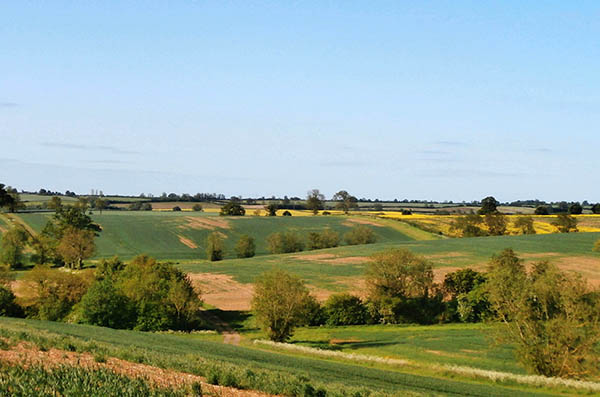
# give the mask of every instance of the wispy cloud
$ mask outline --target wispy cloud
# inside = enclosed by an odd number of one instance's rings
[[[14,102],[0,102],[0,108],[10,108],[19,106],[19,104]]]
[[[352,160],[332,160],[330,161],[322,161],[319,165],[323,167],[362,167],[366,165],[366,163],[360,161]]]
[[[529,150],[532,152],[545,153],[552,153],[553,151],[552,149],[541,147],[537,148],[533,148]]]
[[[140,152],[126,149],[122,149],[115,146],[103,145],[92,145],[78,144],[58,142],[42,142],[41,145],[46,147],[50,147],[66,149],[79,150],[90,150],[110,152],[116,154],[138,154]]]
[[[467,146],[467,143],[461,141],[441,140],[439,141],[435,141],[434,143],[435,145],[444,146]]]

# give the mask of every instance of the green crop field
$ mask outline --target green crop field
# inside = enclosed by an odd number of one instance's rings
[[[332,390],[359,390],[401,395],[411,392],[416,395],[457,396],[502,396],[511,395],[530,396],[557,395],[546,391],[501,384],[495,384],[488,381],[467,379],[453,379],[432,371],[423,374],[399,367],[358,364],[301,356],[252,348],[228,345],[181,336],[117,330],[98,327],[20,319],[0,318],[0,335],[13,341],[26,340],[45,348],[54,347],[93,353],[101,352],[107,356],[133,360],[151,365],[207,376],[216,364],[246,374],[251,368],[254,387],[273,392],[272,386],[260,382],[261,376],[265,379],[285,379],[289,383],[296,379]],[[283,382],[279,387],[284,388]]]
[[[592,251],[593,243],[600,238],[600,233],[573,233],[569,234],[558,234],[463,238],[426,241],[408,241],[390,242],[356,246],[346,246],[310,252],[276,255],[243,259],[235,259],[218,262],[203,261],[183,263],[178,266],[189,273],[216,273],[229,275],[241,283],[252,283],[256,275],[275,266],[297,274],[310,284],[322,288],[333,290],[342,290],[348,287],[340,283],[341,280],[352,280],[363,275],[370,255],[392,248],[405,248],[428,257],[437,271],[467,267],[483,270],[491,257],[506,248],[512,248],[527,261],[548,260],[571,270],[578,271],[592,281],[600,281],[600,253]]]
[[[266,237],[272,233],[282,231],[294,231],[304,237],[311,231],[320,231],[328,227],[342,234],[357,224],[352,222],[353,217],[348,218],[339,216],[320,217],[220,217],[215,214],[184,212],[130,212],[106,211],[101,214],[97,213],[93,214],[93,220],[103,228],[97,241],[97,253],[96,258],[109,257],[116,255],[126,259],[142,253],[161,259],[177,260],[182,259],[200,259],[205,257],[204,249],[206,237],[215,230],[225,236],[226,258],[235,258],[234,246],[240,235],[247,234],[255,238],[257,246],[257,255],[267,254]],[[372,220],[374,224],[380,226],[371,226],[380,242],[406,241],[428,235],[417,229],[408,226],[396,225],[392,222]],[[35,230],[40,231],[52,215],[51,213],[24,213],[18,215]]]
[[[512,350],[509,346],[496,344],[494,340],[495,330],[490,326],[479,324],[447,324],[429,326],[407,325],[376,325],[333,327],[306,327],[297,329],[290,343],[324,349],[386,357],[405,359],[427,365],[432,363],[473,367],[490,370],[522,374],[526,373],[517,364]],[[261,337],[259,334],[249,333],[248,336]]]

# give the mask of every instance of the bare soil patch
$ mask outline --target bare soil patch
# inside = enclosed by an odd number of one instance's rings
[[[199,247],[191,240],[183,236],[179,235],[178,236],[178,237],[181,243],[187,246],[192,249],[195,249]]]
[[[202,383],[202,390],[222,397],[245,396],[250,397],[267,396],[267,394],[248,390],[240,390],[228,387],[211,385],[205,382],[205,379],[199,376],[181,372],[167,370],[143,364],[135,363],[115,358],[107,358],[105,363],[97,363],[90,353],[79,353],[53,349],[46,351],[41,351],[34,346],[25,343],[21,343],[8,350],[0,350],[0,361],[10,364],[27,366],[36,365],[41,365],[48,369],[54,368],[60,365],[69,365],[92,369],[104,368],[131,378],[143,378],[156,387],[167,388],[177,388],[197,382]]]
[[[373,226],[379,227],[383,227],[385,226],[381,224],[376,221],[362,218],[350,218],[341,224],[348,226],[354,226],[354,224],[368,225]]]
[[[468,255],[467,253],[461,252],[445,252],[445,253],[426,255],[425,257],[429,259],[438,259],[451,258],[455,258],[464,257]]]
[[[600,258],[596,258],[584,256],[574,256],[570,257],[564,257],[555,262],[560,269],[568,271],[573,271],[580,274],[587,279],[590,285],[598,287],[600,286]]]
[[[230,229],[230,225],[227,220],[215,217],[199,217],[187,216],[183,219],[187,222],[179,226],[179,228],[201,229],[212,230],[216,228],[226,229]]]
[[[355,256],[357,257],[342,257],[328,260],[324,260],[323,262],[333,264],[360,264],[368,262],[371,259],[368,257]]]
[[[249,310],[253,292],[253,286],[250,284],[243,284],[236,281],[229,275],[206,273],[187,273],[190,280],[199,286],[202,293],[202,299],[207,303],[223,310]]]
[[[298,259],[312,261],[323,261],[323,260],[335,258],[336,256],[332,254],[312,254],[308,255],[295,255],[291,258]]]
[[[552,252],[547,252],[543,253],[520,253],[519,256],[524,259],[537,258],[547,258],[558,257],[561,255],[560,254]]]
[[[443,267],[445,268],[441,268],[433,269],[434,275],[434,281],[437,283],[442,283],[444,280],[446,275],[450,273],[454,272],[458,270],[465,269],[462,267]]]

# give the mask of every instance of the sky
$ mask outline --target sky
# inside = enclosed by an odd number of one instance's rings
[[[302,196],[315,187],[329,197],[341,188],[360,198],[472,201],[491,195],[504,202],[520,199],[600,201],[598,174],[600,147],[600,2],[444,1],[55,1],[5,1],[0,3],[0,183],[31,191],[46,189],[87,193],[94,189],[113,194],[214,192],[247,197]]]

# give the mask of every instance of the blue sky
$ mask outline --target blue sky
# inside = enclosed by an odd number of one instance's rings
[[[28,190],[44,188],[88,193],[92,188],[112,193],[211,192],[248,196],[304,196],[308,189],[318,188],[328,196],[343,188],[360,197],[399,199],[471,200],[493,195],[501,201],[529,198],[600,201],[600,186],[597,182],[600,129],[600,5],[597,1],[489,2],[472,1],[384,2],[321,1],[317,2],[127,1],[13,1],[0,4],[0,182]]]

